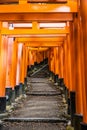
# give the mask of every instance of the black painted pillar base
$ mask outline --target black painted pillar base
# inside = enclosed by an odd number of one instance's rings
[[[68,98],[67,103],[68,105],[67,112],[70,116],[70,98]]]
[[[31,70],[35,69],[34,68],[34,65],[31,65]]]
[[[34,66],[37,67],[37,62],[34,62]]]
[[[87,130],[87,124],[82,122],[81,125],[81,130]],[[86,114],[86,116],[87,116],[87,115]]]
[[[23,84],[21,82],[19,85],[19,96],[22,95],[23,88],[22,90],[23,87]]]
[[[81,130],[81,125],[80,124],[83,120],[83,116],[79,114],[75,114],[74,117],[74,130]]]
[[[26,85],[22,83],[21,84],[20,82],[19,87],[20,85],[19,92],[20,95],[25,94]]]
[[[23,86],[23,90],[25,93],[25,89],[29,88],[28,87],[27,81],[27,77],[25,77],[24,80],[24,84],[22,84]]]
[[[45,58],[44,60],[44,64],[47,64],[48,62],[48,58]]]
[[[16,85],[15,88],[15,96],[16,98],[19,97],[19,90],[20,86],[18,85]]]
[[[12,88],[6,88],[6,103],[7,105],[11,105],[11,101],[12,93]]]
[[[27,67],[27,75],[29,71],[29,64]]]
[[[34,65],[34,66],[37,70],[39,67],[39,63],[35,62]]]
[[[51,74],[51,73],[50,69],[49,72],[49,78]]]
[[[52,71],[50,71],[49,74],[50,74],[50,78],[52,78]]]
[[[54,75],[54,83],[58,83],[58,75]]]
[[[52,70],[50,73],[50,77],[52,78]]]
[[[58,81],[58,86],[63,87],[64,83],[64,79],[63,78],[59,78]]]
[[[74,126],[74,116],[76,112],[76,104],[75,97],[75,93],[76,92],[72,91],[70,93],[70,107],[71,119],[71,125]]]
[[[12,90],[12,94],[11,101],[12,103],[15,102],[15,96],[16,98],[15,94],[15,90]]]
[[[52,75],[52,81],[54,81],[54,73],[52,72],[51,71]]]
[[[24,78],[24,83],[27,88],[27,77]]]
[[[25,94],[26,86],[25,84],[22,84],[22,94]]]
[[[69,92],[68,88],[64,85],[64,90],[65,98],[66,102],[68,102]]]
[[[0,113],[2,113],[6,112],[6,97],[0,97]]]
[[[0,130],[5,130],[3,128],[3,124],[0,124]]]

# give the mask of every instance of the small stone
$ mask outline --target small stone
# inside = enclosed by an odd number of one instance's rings
[[[69,127],[71,125],[71,121],[70,120],[67,124]]]

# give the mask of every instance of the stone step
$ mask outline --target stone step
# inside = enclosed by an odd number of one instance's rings
[[[44,122],[57,123],[65,123],[69,122],[65,119],[55,118],[56,117],[50,118],[37,118],[39,117],[34,118],[30,117],[31,118],[17,118],[11,117],[13,118],[8,118],[4,119],[4,121],[15,122]]]

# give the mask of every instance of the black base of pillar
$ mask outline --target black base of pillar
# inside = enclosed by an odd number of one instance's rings
[[[55,75],[52,71],[52,79],[54,83],[54,77]]]
[[[34,68],[34,65],[31,65],[31,70],[35,69]]]
[[[34,66],[37,67],[37,62],[34,62]]]
[[[58,81],[58,86],[63,87],[64,83],[64,79],[63,78],[59,78]]]
[[[19,97],[21,95],[25,93],[25,85],[23,83],[19,83],[21,84],[15,86],[15,97]]]
[[[27,88],[23,83],[22,93],[25,94],[27,89]]]
[[[25,86],[27,86],[27,76],[26,78],[25,76],[24,81]]]
[[[11,104],[12,90],[12,88],[6,88],[6,102],[7,100],[6,104],[9,105]]]
[[[58,75],[54,75],[54,82],[57,83],[58,83]]]
[[[21,82],[19,85],[19,95],[22,95],[23,88],[22,90],[23,87],[23,84]]]
[[[47,64],[48,62],[48,58],[44,59],[44,64]]]
[[[64,85],[64,91],[66,102],[68,102],[69,92],[68,88]]]
[[[49,74],[50,74],[50,78],[52,78],[52,71],[50,71]]]
[[[20,86],[18,85],[16,85],[15,88],[15,96],[16,98],[19,97],[19,90]]]
[[[29,70],[29,64],[27,67],[27,74]]]
[[[11,102],[15,102],[15,96],[16,98],[15,94],[15,90],[12,90],[12,93]]]
[[[81,123],[81,130],[87,130],[87,124],[83,123]]]
[[[0,124],[0,130],[4,130],[3,125],[4,124]]]
[[[0,97],[0,113],[4,113],[6,110],[6,97]]]
[[[67,102],[68,106],[67,112],[70,116],[70,98],[68,98]]]
[[[81,125],[80,124],[83,120],[83,116],[79,114],[75,114],[74,117],[74,130],[81,130]]]
[[[28,87],[27,80],[26,76],[24,79],[24,84],[22,84],[23,88],[23,92],[25,93],[25,91]]]
[[[73,91],[71,92],[70,93],[70,107],[71,119],[71,125],[74,126],[74,116],[76,112],[76,105],[75,96],[75,92]]]

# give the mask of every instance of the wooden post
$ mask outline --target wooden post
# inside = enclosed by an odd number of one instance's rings
[[[0,33],[0,112],[5,112],[6,108],[6,101],[5,90],[6,80],[6,76],[7,62],[7,57],[8,43],[8,37],[6,36],[2,36]],[[0,31],[5,24],[7,28],[8,25],[9,24],[5,23],[0,22]]]
[[[28,62],[28,47],[26,47],[26,49],[25,54],[26,52],[25,57],[26,61],[25,62],[25,78],[27,78],[27,74]]]
[[[51,58],[52,58],[51,62],[51,66],[52,76],[52,82],[54,82],[54,77],[55,69],[54,65],[55,67],[54,63],[55,65],[54,58],[54,48],[52,48]]]
[[[58,83],[59,71],[59,61],[58,63],[59,59],[58,60],[59,56],[58,58],[59,49],[60,48],[56,47],[54,49],[54,64],[55,76],[54,81],[56,86]]]
[[[80,37],[79,20],[78,22],[77,14],[76,16],[75,14],[74,21],[73,23],[70,23],[70,37],[71,41],[70,39],[71,42],[68,41],[69,44],[70,42],[70,46],[68,43],[69,47],[70,61],[71,62],[70,65],[70,73],[71,71],[70,76],[70,93],[71,109],[72,125],[74,125],[75,129],[76,130],[76,129],[80,129],[80,124],[80,119],[82,119],[83,108],[82,105],[82,81],[81,66],[81,54],[80,54],[81,52]],[[77,119],[79,120],[77,123],[77,121],[73,121]]]
[[[12,93],[12,102],[16,101],[15,100],[15,91],[16,81],[17,69],[17,65],[18,51],[18,47],[16,39],[14,39],[14,41],[12,51],[12,61],[11,74],[11,79]]]
[[[21,93],[20,87],[21,89],[20,84],[20,76],[22,72],[20,71],[22,71],[21,68],[22,57],[23,51],[22,53],[23,49],[23,45],[24,44],[20,43],[18,45],[18,50],[17,63],[17,68],[16,72],[17,70],[16,75],[16,85],[15,89],[16,95],[15,93],[16,97],[19,97]]]
[[[82,49],[81,46],[82,46],[81,43],[82,45],[81,40],[81,35],[80,26],[81,28],[80,24],[80,20],[79,13],[78,15],[74,15],[73,29],[74,33],[74,50],[75,60],[74,58],[75,62],[74,60],[75,68],[74,67],[75,71],[75,72],[73,76],[76,78],[74,78],[75,82],[74,80],[75,85],[74,83],[75,87],[75,98],[76,108],[76,112],[74,116],[75,116],[75,122],[74,124],[75,130],[77,129],[81,129],[80,123],[82,120],[83,110],[82,91],[83,84],[82,83],[82,66],[81,61],[82,63],[81,54]]]
[[[82,60],[81,58],[82,62],[82,77],[83,85],[82,89],[83,95],[83,123],[81,125],[81,130],[86,130],[87,128],[87,115],[86,117],[87,113],[87,77],[86,79],[87,75],[87,0],[84,0],[84,2],[81,0],[79,2],[79,3],[81,15],[80,17],[81,25],[81,42],[82,40],[81,45],[81,50],[82,58],[81,56]]]
[[[12,55],[13,45],[14,43],[13,38],[8,38],[8,46],[7,59],[7,66],[6,79],[6,93],[7,101],[7,105],[10,105],[11,104],[12,94],[12,85],[11,87],[12,83],[11,85],[12,79],[11,81],[12,71]]]
[[[26,67],[25,69],[26,56],[25,58],[26,51],[25,53],[26,49],[25,44],[23,42],[21,55],[20,59],[21,57],[20,62],[20,76],[19,89],[19,94],[22,95],[25,91],[25,86],[26,88],[25,83],[25,73]]]
[[[21,66],[20,71],[20,83],[24,84],[24,79],[25,75],[24,77],[25,65],[25,45],[23,43],[23,47],[21,57],[21,61],[20,68]]]

